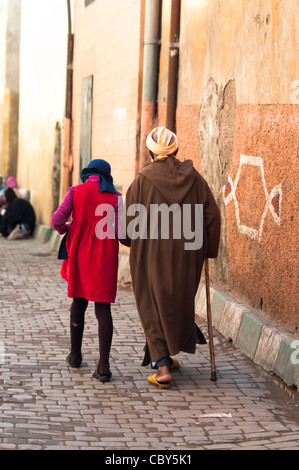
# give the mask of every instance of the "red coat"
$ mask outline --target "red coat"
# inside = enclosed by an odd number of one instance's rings
[[[88,181],[86,183],[76,186],[74,193],[72,220],[67,237],[66,244],[68,259],[63,261],[61,275],[68,283],[68,298],[84,298],[90,301],[108,303],[115,302],[117,286],[118,256],[118,245],[113,224],[114,220],[114,212],[116,195],[108,192],[100,193],[98,185]],[[101,236],[100,230],[103,225],[104,232],[109,231],[109,237]],[[103,207],[108,210],[103,212]]]

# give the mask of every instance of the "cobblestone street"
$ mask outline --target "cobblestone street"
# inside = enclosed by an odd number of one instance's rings
[[[218,334],[214,334],[218,382],[210,382],[209,346],[198,347],[196,355],[179,354],[181,369],[173,374],[173,387],[169,390],[159,390],[150,386],[146,380],[150,371],[141,367],[144,342],[132,291],[119,289],[116,303],[113,307],[114,331],[111,359],[113,379],[110,383],[102,384],[91,379],[98,357],[97,323],[91,303],[88,308],[83,347],[85,368],[71,371],[64,362],[69,349],[69,300],[66,295],[66,284],[60,277],[60,263],[55,255],[47,253],[45,246],[33,241],[9,242],[2,238],[0,242],[1,269],[0,273],[1,295],[0,299],[1,315],[0,341],[2,346],[0,372],[0,449],[52,450],[56,449],[93,450],[183,450],[248,449],[268,450],[299,449],[299,404],[265,372]],[[199,324],[203,331],[207,331],[206,325]]]

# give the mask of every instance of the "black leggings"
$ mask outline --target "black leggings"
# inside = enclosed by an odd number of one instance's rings
[[[109,375],[110,369],[109,359],[113,334],[113,323],[111,313],[111,304],[107,303],[99,303],[95,302],[95,313],[98,323],[99,353],[99,359],[97,367],[98,372],[102,375]],[[74,298],[71,306],[70,313],[71,311],[70,320],[71,342],[71,363],[78,365],[82,363],[82,356],[81,351],[84,327],[85,319],[85,313],[89,302],[83,298]]]

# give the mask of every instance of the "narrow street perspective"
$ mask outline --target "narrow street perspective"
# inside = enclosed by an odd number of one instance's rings
[[[289,393],[274,383],[273,378],[218,334],[214,336],[218,382],[210,382],[209,346],[199,346],[194,356],[182,354],[178,356],[182,368],[173,374],[174,382],[171,390],[154,390],[147,381],[148,370],[141,367],[144,339],[131,289],[119,289],[116,302],[113,307],[114,331],[111,359],[113,380],[105,384],[92,380],[98,352],[97,327],[93,307],[89,307],[83,344],[83,360],[87,366],[77,370],[69,369],[65,361],[69,348],[69,301],[65,300],[66,283],[59,276],[60,263],[55,254],[49,254],[45,247],[34,241],[17,241],[13,243],[1,239],[0,252],[2,267],[0,272],[1,294],[0,306],[1,313],[0,430],[0,449],[63,450],[167,450],[187,452],[193,450],[270,450],[299,450],[299,401],[290,397]],[[198,324],[206,334],[206,323],[202,321]]]
[[[101,463],[112,465],[124,463],[136,467],[165,464],[164,456],[171,456],[167,464],[193,464],[199,450],[299,450],[299,255],[298,177],[299,119],[299,0],[0,0],[0,450],[98,450]]]

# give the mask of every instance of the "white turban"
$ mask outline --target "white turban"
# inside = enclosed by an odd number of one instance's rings
[[[164,127],[156,127],[151,131],[146,140],[146,144],[149,150],[156,155],[158,159],[164,158],[174,153],[178,148],[178,140],[176,135],[171,131]],[[154,140],[153,137],[157,133],[157,141]],[[170,145],[170,143],[173,138],[173,141]]]

